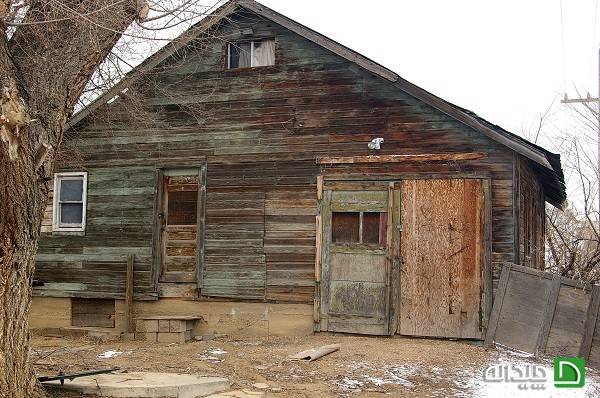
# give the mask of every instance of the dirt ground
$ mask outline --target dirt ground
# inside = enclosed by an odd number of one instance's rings
[[[66,373],[113,367],[128,371],[151,371],[187,373],[226,377],[231,380],[233,390],[257,391],[254,383],[266,383],[270,387],[263,391],[266,397],[380,397],[384,396],[405,397],[450,397],[537,396],[521,390],[514,385],[502,386],[502,390],[483,381],[483,371],[487,366],[499,363],[534,363],[531,358],[504,350],[487,350],[478,345],[466,342],[428,339],[371,337],[325,334],[298,338],[285,338],[275,337],[237,339],[226,337],[203,341],[195,341],[185,344],[152,344],[141,342],[97,342],[87,339],[34,337],[32,341],[32,355],[38,375],[54,375],[61,371]],[[341,344],[341,350],[310,363],[288,361],[287,356],[302,350],[329,344]],[[594,371],[588,370],[586,388],[575,391],[575,395],[558,394],[551,396],[600,397],[600,378]],[[54,391],[54,397],[76,397],[76,395]],[[543,396],[548,396],[549,391],[545,391]]]

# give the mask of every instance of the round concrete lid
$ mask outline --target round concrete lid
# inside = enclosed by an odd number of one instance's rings
[[[72,381],[66,380],[64,386],[58,381],[43,383],[46,387],[63,389],[88,394],[100,394],[111,397],[137,397],[141,398],[166,397],[191,398],[204,396],[218,392],[224,391],[230,388],[230,382],[224,378],[203,376],[187,374],[144,372],[133,372],[129,373],[104,374],[77,378]]]

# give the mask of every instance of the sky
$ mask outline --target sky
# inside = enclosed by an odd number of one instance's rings
[[[554,153],[561,153],[570,197],[581,203],[580,180],[570,167],[573,163],[573,137],[577,137],[581,150],[589,160],[584,168],[592,184],[596,185],[597,144],[595,122],[583,129],[582,119],[577,117],[573,109],[559,103],[566,93],[571,99],[589,93],[594,97],[598,96],[600,29],[599,0],[398,0],[344,0],[258,0],[263,4],[337,41],[394,71],[407,80],[458,106],[469,109],[493,123],[531,140],[535,139],[541,115],[545,114],[543,128],[536,142]],[[159,41],[138,44],[139,54],[127,54],[134,65],[180,32],[179,28],[169,30]],[[207,0],[206,5],[222,4],[225,0]],[[574,109],[583,109],[579,104]]]
[[[598,90],[598,47],[600,43],[600,19],[598,15],[598,0],[505,0],[501,1],[475,0],[364,1],[282,0],[260,0],[263,4],[355,50],[394,71],[404,78],[453,103],[471,110],[490,121],[516,133],[531,130],[538,122],[540,115],[556,100],[557,105],[566,91],[571,98],[577,96],[576,88],[585,94],[588,90],[596,97]]]
[[[583,206],[581,180],[570,166],[573,162],[572,141],[564,141],[565,131],[578,140],[589,161],[583,168],[590,177],[591,190],[596,191],[597,140],[594,126],[586,131],[581,129],[582,124],[572,109],[560,103],[565,93],[571,98],[589,94],[598,97],[598,75],[600,36],[599,0],[452,0],[385,1],[259,0],[265,5],[351,48],[392,70],[411,82],[454,104],[470,110],[509,131],[534,141],[541,116],[545,113],[543,127],[536,143],[562,156],[570,204],[577,209]]]

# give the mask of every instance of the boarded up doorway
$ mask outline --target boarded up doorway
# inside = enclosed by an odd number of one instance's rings
[[[161,262],[160,282],[180,282],[197,283],[200,271],[203,251],[202,233],[204,214],[204,201],[203,176],[202,169],[173,169],[164,171],[162,176],[161,231],[159,246]]]
[[[403,261],[400,274],[400,308],[399,333],[406,335],[459,338],[483,338],[481,320],[482,274],[484,259],[484,181],[477,179],[445,179],[441,180],[403,180],[401,189],[402,215],[401,250]]]

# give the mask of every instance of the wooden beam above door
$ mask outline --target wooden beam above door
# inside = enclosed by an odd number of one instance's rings
[[[389,163],[412,162],[448,161],[460,161],[481,159],[487,157],[487,154],[482,152],[458,152],[456,153],[419,154],[413,154],[377,155],[356,156],[340,157],[320,157],[316,159],[317,164],[343,164],[366,163]]]

